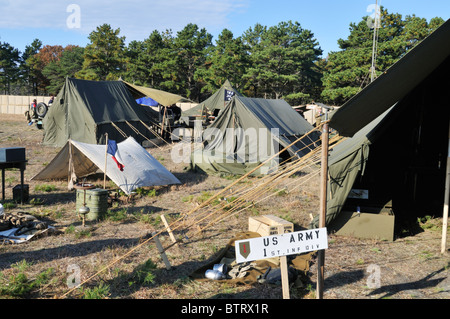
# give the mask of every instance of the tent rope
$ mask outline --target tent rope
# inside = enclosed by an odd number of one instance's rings
[[[95,273],[59,297],[54,298],[63,298],[72,292],[97,276],[104,271],[125,258],[157,236],[170,229],[172,232],[177,229],[183,227],[188,229],[198,224],[219,210],[219,208],[203,217],[199,220],[195,220],[191,225],[186,225],[186,220],[188,216],[210,204],[220,196],[256,171],[258,169],[289,148],[306,136],[303,136],[287,146],[271,157],[224,188],[215,195],[211,197],[201,204],[187,213],[181,214],[182,216],[160,231],[153,233],[150,237],[131,249],[123,255],[117,258]],[[316,156],[320,147],[318,147],[305,156],[298,159],[296,165],[284,165],[284,171],[267,177],[268,180],[258,187],[251,188],[247,196],[247,203],[251,195],[256,196],[260,195],[261,188],[267,192],[267,188],[263,188],[268,185],[272,186],[277,185],[283,180],[288,178],[303,168],[304,162]],[[222,220],[247,208],[241,206],[238,208],[233,208],[227,211],[221,216],[210,222],[204,227],[200,227],[190,236],[191,238],[202,232],[208,227]],[[164,249],[164,251],[175,245],[183,240],[179,239]],[[310,165],[317,165],[318,159],[312,161]],[[314,131],[322,127],[320,126],[304,135],[308,135]],[[276,184],[272,182],[278,177],[281,179]],[[260,202],[273,195],[273,193],[265,198],[258,200]],[[224,211],[224,207],[220,207],[220,211]],[[227,204],[230,205],[237,199]],[[310,179],[315,176],[309,176]],[[274,188],[270,186],[268,189]],[[253,201],[250,205],[254,205]],[[318,170],[317,171],[313,174],[317,174]],[[201,213],[200,216],[205,215]]]
[[[113,122],[110,123],[114,126],[112,127],[115,127],[122,136],[126,138],[129,137]]]
[[[126,120],[126,124],[129,125],[132,130],[136,133],[142,136],[148,141],[158,148],[161,149],[161,147],[160,147],[155,143],[149,139],[149,138],[144,135],[136,128],[130,123],[127,121]]]

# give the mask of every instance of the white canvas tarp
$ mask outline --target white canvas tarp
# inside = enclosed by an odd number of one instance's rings
[[[140,187],[157,186],[180,184],[180,181],[138,143],[131,137],[122,142],[117,144],[118,151],[120,155],[120,162],[125,166],[121,172],[109,153],[106,157],[106,175],[121,189],[128,195],[135,189]],[[68,178],[69,182],[69,188],[73,188],[73,182],[80,178],[97,172],[98,170],[105,171],[105,161],[106,145],[102,145],[90,144],[69,140],[66,144],[50,163],[39,173],[32,178],[32,180],[51,180]]]

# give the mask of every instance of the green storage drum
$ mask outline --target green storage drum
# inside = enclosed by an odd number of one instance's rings
[[[76,211],[78,212],[83,205],[84,201],[84,196],[86,195],[86,205],[90,210],[88,214],[86,215],[86,219],[92,221],[101,219],[106,214],[108,207],[108,191],[104,189],[95,188],[97,189],[88,189],[84,190],[80,189],[77,189],[76,200]]]

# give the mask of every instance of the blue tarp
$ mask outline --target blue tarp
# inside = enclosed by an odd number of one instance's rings
[[[159,103],[149,97],[144,97],[142,98],[136,99],[136,102],[139,104],[150,106],[157,106],[158,104]]]

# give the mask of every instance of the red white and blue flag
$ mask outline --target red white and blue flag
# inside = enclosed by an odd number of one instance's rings
[[[120,156],[118,152],[118,149],[117,144],[115,140],[108,140],[108,144],[107,153],[111,155],[113,160],[115,161],[120,171],[123,171],[124,167],[124,165],[123,164],[119,162],[120,158]]]

